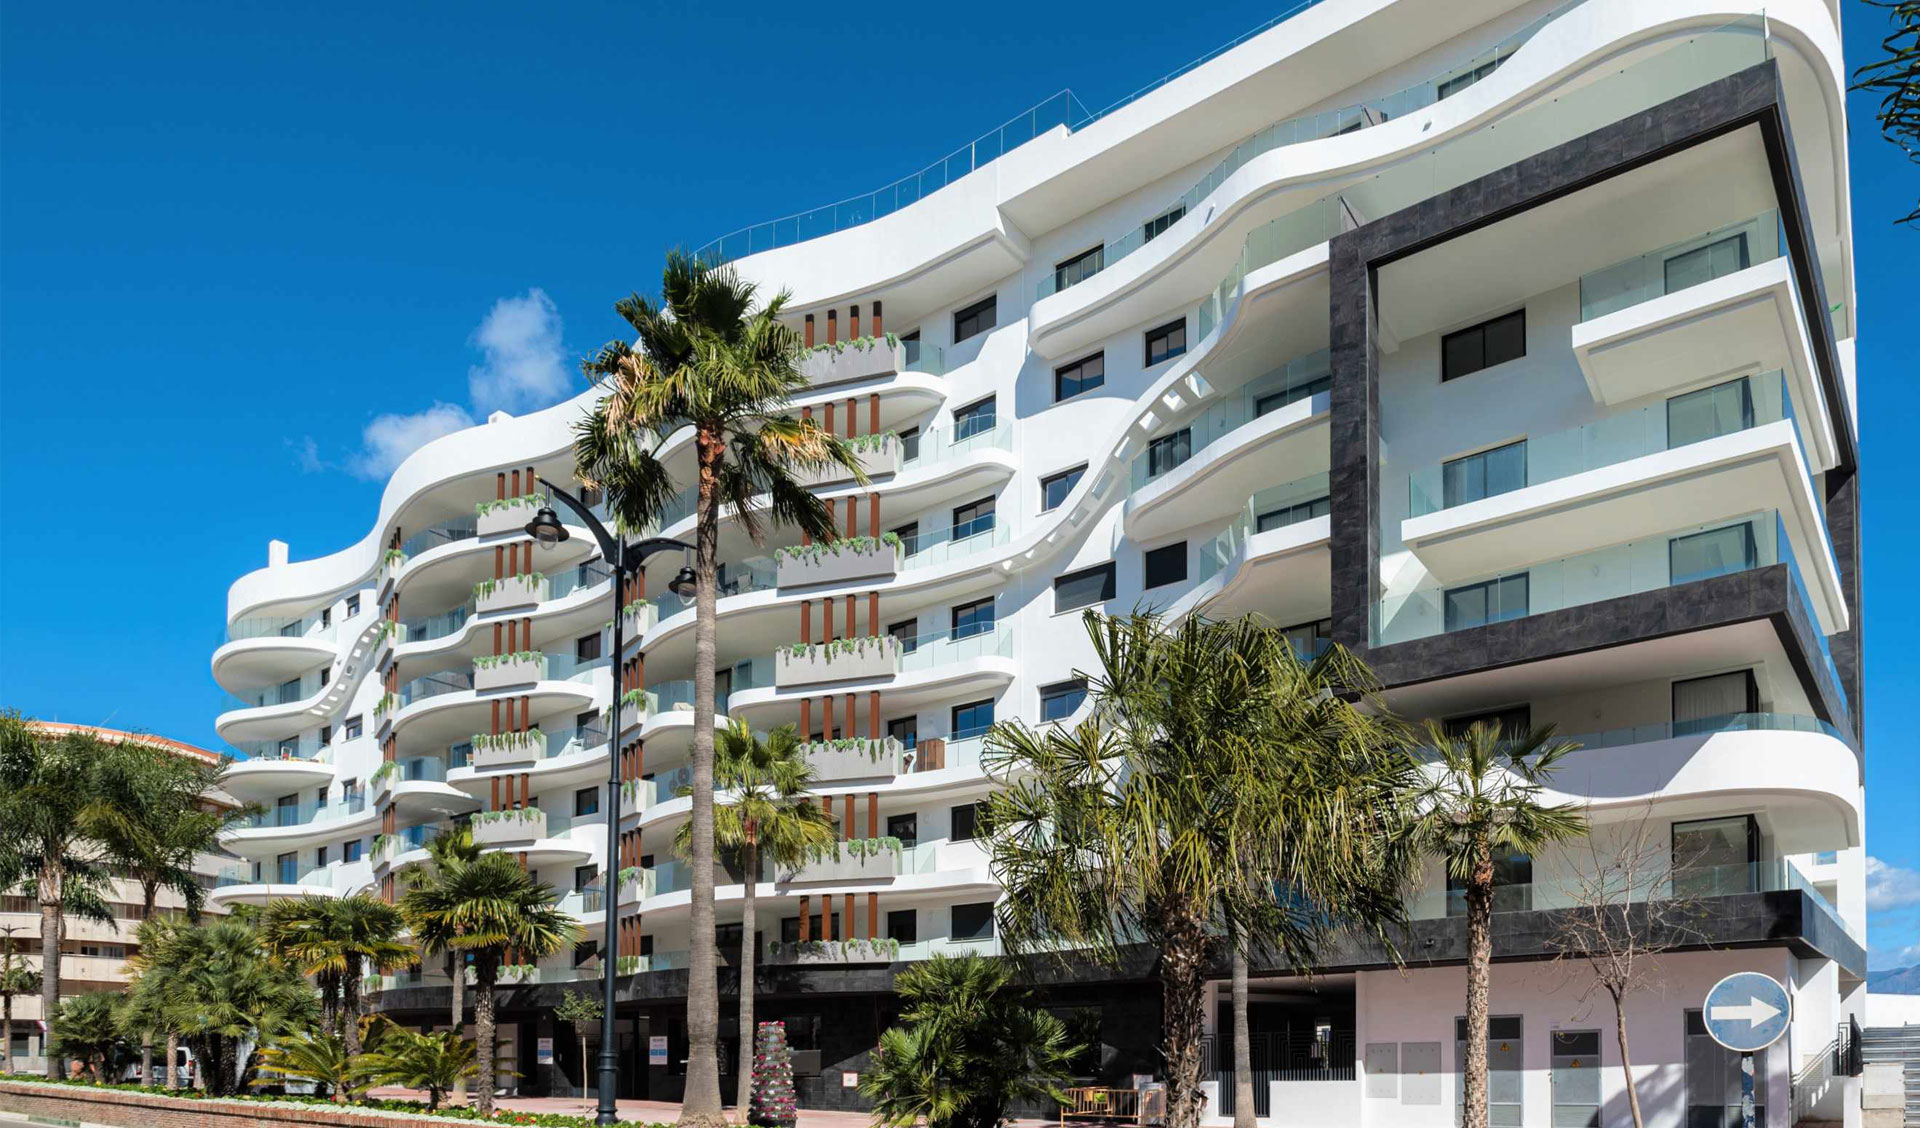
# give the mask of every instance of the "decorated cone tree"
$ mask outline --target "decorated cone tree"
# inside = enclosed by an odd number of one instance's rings
[[[749,1113],[749,1123],[770,1128],[794,1128],[797,1118],[791,1059],[783,1022],[760,1022],[757,1028]]]

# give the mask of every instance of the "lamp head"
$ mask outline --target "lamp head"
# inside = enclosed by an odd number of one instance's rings
[[[570,534],[550,505],[542,505],[525,527],[525,531],[531,536],[544,548],[549,548],[569,539]]]
[[[697,591],[697,578],[691,566],[683,566],[667,586],[671,592],[682,599],[689,600],[693,599]]]

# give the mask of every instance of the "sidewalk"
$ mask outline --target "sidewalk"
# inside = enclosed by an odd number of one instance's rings
[[[543,1113],[553,1113],[592,1117],[597,1111],[597,1100],[590,1096],[580,1097],[500,1097],[495,1100],[496,1109]],[[675,1124],[681,1115],[680,1103],[624,1099],[617,1102],[618,1117],[624,1123]],[[871,1128],[872,1116],[865,1112],[803,1109],[798,1110],[797,1128]],[[398,1089],[383,1088],[372,1091],[374,1096],[424,1100],[425,1093]],[[1054,1120],[1007,1120],[1008,1128],[1054,1128]],[[744,1125],[744,1113],[729,1106],[725,1111],[729,1121]]]

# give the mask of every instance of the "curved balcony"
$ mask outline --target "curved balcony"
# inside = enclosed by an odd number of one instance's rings
[[[217,648],[212,658],[212,677],[224,688],[237,693],[262,685],[278,685],[330,665],[337,653],[336,629],[331,627],[305,634],[268,634],[234,639]]]
[[[380,814],[361,791],[322,803],[305,799],[295,803],[277,803],[222,834],[223,843],[237,854],[270,847],[284,849],[318,840],[351,836],[377,825]]]
[[[889,706],[904,708],[972,693],[989,693],[1008,685],[1017,673],[1011,629],[1000,627],[971,633],[937,632],[911,639],[870,640],[870,654],[851,647],[829,655],[830,647],[815,646],[796,659],[785,685],[734,690],[728,697],[728,715],[760,726],[790,719],[800,700],[823,693],[861,692],[885,687]],[[833,678],[829,683],[812,680],[816,675]]]
[[[951,895],[998,892],[981,852],[970,843],[930,842],[903,848],[896,840],[876,839],[840,844],[839,858],[827,854],[793,872],[765,873],[756,890],[756,902],[772,918],[797,911],[799,898],[828,896],[883,891],[895,894],[920,893]],[[653,919],[659,913],[670,919],[684,916],[690,910],[691,870],[686,862],[673,860],[633,872],[623,871],[620,902],[623,907],[637,903],[638,911]],[[745,891],[738,875],[717,868],[714,895],[717,904],[741,900]]]
[[[446,671],[416,679],[403,686],[393,718],[393,731],[414,748],[446,746],[462,737],[491,728],[493,697],[484,691],[476,690],[474,674],[461,671]],[[548,667],[545,678],[513,686],[513,695],[525,702],[528,724],[537,725],[559,714],[575,713],[591,705],[596,697],[596,672],[608,666],[607,658],[576,666],[571,655],[547,655]]]
[[[233,761],[227,768],[221,779],[220,788],[243,803],[262,802],[290,792],[330,786],[336,775],[336,768],[326,759],[288,756],[266,756]]]
[[[208,893],[208,903],[215,908],[226,909],[242,904],[259,906],[278,899],[309,897],[337,898],[346,894],[335,888],[335,867],[325,867],[298,872],[277,872],[273,866],[263,865],[259,877],[255,876],[250,866],[225,867],[217,876],[215,887]]]
[[[400,820],[409,820],[457,815],[475,810],[479,800],[448,784],[445,763],[437,758],[417,757],[406,760],[382,763],[368,778],[374,803],[381,808],[391,808]]]
[[[604,831],[604,823],[597,821],[581,825],[582,837],[570,836],[571,821],[564,816],[552,815],[536,807],[484,812],[474,816],[471,825],[474,842],[485,852],[500,852],[523,855],[528,866],[584,862],[595,854],[591,839],[595,833]]]
[[[570,724],[551,733],[536,729],[493,736],[478,734],[456,748],[457,755],[446,773],[446,785],[477,796],[489,795],[494,772],[527,773],[538,787],[582,786],[604,780],[610,744],[606,730],[598,725],[583,727]]]

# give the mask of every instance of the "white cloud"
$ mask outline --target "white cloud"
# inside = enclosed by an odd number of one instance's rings
[[[303,473],[314,473],[329,469],[328,464],[321,458],[317,441],[310,436],[306,436],[298,444],[289,440],[288,445],[294,450],[296,464]]]
[[[349,459],[347,468],[358,477],[377,480],[389,476],[405,457],[432,440],[474,425],[474,420],[465,409],[457,405],[437,402],[424,411],[411,414],[381,414],[368,423],[363,432],[361,451]]]
[[[1899,969],[1920,964],[1920,941],[1903,947],[1884,949],[1878,946],[1870,946],[1868,956],[1869,969],[1877,971]]]
[[[1920,871],[1893,866],[1869,855],[1865,863],[1866,889],[1866,904],[1869,911],[1882,911],[1920,904]]]
[[[562,322],[553,301],[537,286],[522,296],[499,299],[474,332],[471,343],[484,353],[484,362],[469,369],[470,396],[475,412],[482,415],[501,409],[517,412],[548,406],[566,395],[570,380],[561,338]]]

